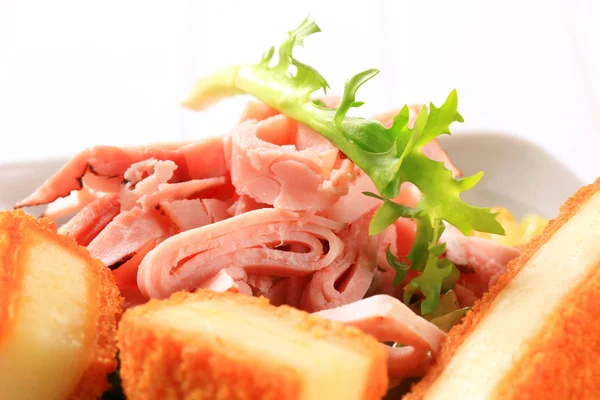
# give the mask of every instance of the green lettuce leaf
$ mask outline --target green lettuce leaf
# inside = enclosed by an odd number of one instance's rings
[[[456,295],[454,291],[450,290],[445,293],[440,299],[438,305],[434,311],[424,317],[443,331],[448,332],[452,326],[460,322],[461,318],[471,309],[467,307],[461,309]]]

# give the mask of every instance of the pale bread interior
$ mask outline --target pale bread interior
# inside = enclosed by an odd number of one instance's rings
[[[483,318],[463,343],[437,380],[429,389],[425,398],[429,400],[444,399],[478,399],[491,398],[496,386],[510,369],[514,361],[520,358],[526,342],[537,335],[544,326],[546,318],[561,302],[562,298],[581,282],[590,270],[597,267],[600,260],[600,192],[594,195],[583,204],[578,212],[557,231],[537,252],[496,298]]]
[[[153,324],[157,324],[184,332],[196,334],[197,340],[201,341],[203,337],[220,339],[225,347],[229,345],[242,349],[256,360],[257,368],[263,363],[271,362],[290,367],[302,376],[302,387],[300,399],[339,399],[350,400],[363,398],[372,360],[368,355],[350,348],[334,339],[318,338],[290,322],[274,315],[259,307],[245,306],[224,299],[217,302],[209,301],[189,301],[174,307],[167,307],[153,312],[145,317]]]
[[[76,256],[55,242],[48,239],[36,231],[28,230],[24,234],[28,241],[14,256],[22,267],[21,273],[23,277],[19,303],[16,309],[11,311],[15,314],[14,326],[0,344],[0,397],[8,399],[30,400],[67,398],[78,383],[90,357],[91,338],[87,337],[91,331],[87,326],[89,313],[96,308],[89,306],[88,281],[89,266],[86,260]]]

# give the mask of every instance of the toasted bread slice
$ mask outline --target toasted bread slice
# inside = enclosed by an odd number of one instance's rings
[[[108,386],[106,375],[116,368],[116,324],[121,312],[120,297],[110,270],[98,261],[93,259],[84,247],[77,245],[73,239],[58,235],[51,220],[37,220],[21,212],[0,212],[0,397],[4,399],[97,399]]]
[[[530,242],[523,250],[521,256],[509,264],[509,270],[466,317],[462,324],[452,329],[435,364],[424,378],[404,399],[600,399],[600,265],[600,179],[593,184],[582,188],[562,206],[559,217],[550,223],[542,234]]]
[[[275,399],[279,400],[296,399],[379,399],[385,394],[388,382],[386,350],[373,338],[352,327],[320,318],[287,306],[274,307],[265,298],[253,298],[239,294],[214,292],[203,290],[196,293],[177,293],[167,300],[154,300],[125,312],[118,331],[123,388],[129,400],[144,399]]]

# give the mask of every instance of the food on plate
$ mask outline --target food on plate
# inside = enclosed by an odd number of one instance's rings
[[[441,355],[420,383],[416,385],[406,400],[459,398],[470,399],[520,399],[525,398],[548,399],[600,399],[600,326],[596,321],[600,313],[599,289],[600,283],[600,178],[594,184],[583,187],[563,205],[559,216],[549,224],[542,234],[527,244],[519,257],[510,263],[509,269],[465,318],[464,322],[453,329],[444,344]]]
[[[450,125],[461,121],[456,90],[451,92],[442,106],[409,105],[365,119],[348,115],[349,110],[364,104],[356,99],[357,89],[377,74],[378,70],[366,70],[347,81],[342,97],[316,95],[329,85],[314,68],[297,61],[292,51],[320,28],[307,18],[276,50],[272,47],[258,64],[227,67],[197,81],[184,106],[200,111],[221,98],[238,94],[253,95],[242,115],[226,135],[185,142],[132,147],[98,146],[80,152],[16,207],[48,204],[45,215],[51,218],[73,215],[58,231],[74,239],[111,270],[128,311],[120,330],[123,348],[123,372],[129,396],[176,396],[197,386],[228,399],[232,392],[210,374],[223,368],[215,364],[201,365],[205,374],[197,375],[186,362],[198,362],[197,353],[185,354],[180,351],[187,340],[196,352],[210,344],[210,355],[233,357],[226,366],[240,369],[243,379],[241,390],[276,390],[271,381],[249,379],[263,369],[301,388],[300,377],[327,382],[336,375],[304,370],[301,375],[272,370],[275,361],[297,368],[315,354],[288,359],[255,356],[254,371],[247,371],[248,360],[229,353],[225,346],[237,346],[240,355],[259,350],[258,345],[243,337],[246,329],[257,335],[256,325],[242,326],[226,317],[222,321],[208,311],[215,307],[220,315],[245,315],[265,323],[264,337],[279,345],[300,334],[307,345],[309,331],[290,329],[290,320],[319,321],[324,318],[355,326],[374,337],[372,351],[357,354],[359,359],[378,354],[391,388],[407,377],[421,377],[438,355],[446,334],[491,287],[501,281],[510,261],[519,256],[522,244],[538,234],[547,221],[532,215],[519,226],[506,210],[473,207],[461,200],[461,194],[477,184],[483,173],[465,177],[436,139],[450,132]],[[372,384],[379,388],[383,381],[368,382],[344,376],[343,390]],[[134,343],[137,334],[161,345],[154,353],[143,343]],[[281,326],[292,334],[274,338],[268,326]],[[230,335],[222,348],[213,347],[216,333]],[[342,359],[350,357],[343,333],[339,348]],[[330,352],[338,333],[324,337],[325,344]],[[201,324],[206,317],[215,323],[215,332]],[[146,362],[152,375],[136,374]],[[171,375],[172,370],[188,374],[185,379]],[[171,318],[171,313],[202,318]],[[299,343],[291,343],[289,351],[298,351]],[[313,326],[339,326],[320,321]],[[373,389],[366,397],[382,394]],[[151,357],[165,358],[164,365]],[[166,378],[153,378],[164,371]]]
[[[113,277],[107,268],[89,255],[87,250],[68,237],[58,235],[54,224],[48,219],[37,220],[21,211],[0,213],[0,397],[7,399],[97,399],[108,387],[106,376],[116,368],[116,325],[121,313],[120,297]]]
[[[373,338],[357,329],[337,322],[331,322],[287,306],[274,307],[266,299],[250,298],[243,295],[202,290],[195,293],[178,293],[165,300],[154,300],[125,312],[118,331],[122,384],[128,399],[236,399],[380,399],[387,390],[388,379],[386,371],[387,353]]]
[[[389,354],[388,363],[388,375],[390,379],[395,380],[422,375],[432,359],[439,353],[441,344],[446,336],[442,330],[417,315],[399,300],[387,295],[377,295],[338,307],[321,311],[313,314],[330,320],[337,321],[354,326],[371,335],[381,342],[392,342],[403,346],[390,346],[381,344]]]
[[[502,225],[505,231],[505,235],[499,235],[474,231],[473,236],[490,239],[506,246],[520,247],[526,244],[532,239],[540,235],[548,223],[548,220],[536,214],[529,214],[525,216],[518,222],[508,209],[501,207],[492,208],[491,212],[498,212],[497,219]]]

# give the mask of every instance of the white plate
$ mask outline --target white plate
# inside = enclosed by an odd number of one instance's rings
[[[456,165],[469,175],[484,169],[485,174],[480,183],[472,190],[464,194],[463,199],[478,206],[503,206],[509,208],[517,217],[533,211],[549,218],[557,215],[560,205],[580,187],[583,183],[574,173],[535,144],[505,134],[490,132],[464,132],[451,137],[445,136],[441,138],[442,144]],[[54,159],[31,162],[0,164],[0,209],[10,209],[15,203],[28,195],[64,163],[66,159]],[[41,207],[27,210],[37,216],[42,211]]]
[[[439,140],[454,163],[468,176],[483,170],[485,175],[476,187],[461,197],[471,204],[481,206],[502,206],[507,208],[516,216],[521,217],[525,214],[534,212],[549,218],[557,216],[561,205],[584,184],[569,168],[534,143],[504,133],[494,132],[461,132],[452,136],[443,135]]]
[[[16,203],[29,195],[49,177],[57,171],[67,160],[62,158],[60,159],[53,159],[15,163],[8,163],[0,164],[0,209],[11,209]],[[43,211],[44,207],[35,207],[26,210],[37,216]]]

